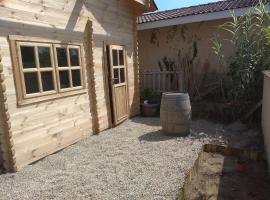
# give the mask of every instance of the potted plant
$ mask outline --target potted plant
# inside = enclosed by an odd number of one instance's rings
[[[160,93],[155,91],[151,89],[144,89],[142,92],[141,97],[142,101],[141,105],[142,109],[142,115],[146,117],[151,117],[158,116],[159,112],[161,97]]]

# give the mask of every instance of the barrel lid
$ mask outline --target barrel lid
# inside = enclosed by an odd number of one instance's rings
[[[179,93],[165,92],[167,93],[163,93],[163,97],[168,98],[180,98],[189,99],[189,94],[187,93]]]

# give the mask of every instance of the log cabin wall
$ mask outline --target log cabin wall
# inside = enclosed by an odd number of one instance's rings
[[[110,105],[108,104],[107,81],[104,75],[106,70],[104,52],[104,44],[114,44],[125,45],[127,56],[129,93],[130,113],[130,117],[139,113],[139,97],[137,51],[135,19],[134,9],[131,5],[131,1],[121,0],[47,0],[43,1],[37,0],[2,0],[0,4],[0,53],[3,57],[2,62],[4,66],[3,72],[6,78],[5,80],[8,111],[10,115],[10,133],[12,137],[14,151],[14,156],[11,160],[16,160],[15,168],[10,170],[19,170],[24,166],[67,146],[93,133],[96,133],[110,127]],[[85,77],[86,81],[86,89],[84,93],[80,94],[41,102],[18,106],[17,101],[14,76],[14,63],[12,59],[9,35],[19,35],[25,37],[39,38],[62,43],[67,43],[74,42],[83,44],[82,50],[84,53],[83,60],[86,67]]]
[[[13,138],[11,130],[10,115],[8,110],[7,95],[7,91],[6,93],[7,87],[5,81],[4,66],[2,63],[2,56],[0,53],[0,168],[1,168],[12,171],[16,171],[17,169],[14,148]]]

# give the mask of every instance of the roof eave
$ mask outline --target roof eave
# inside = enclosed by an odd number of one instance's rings
[[[151,12],[157,11],[158,9],[158,7],[155,1],[156,0],[150,0],[151,6]]]
[[[155,0],[135,0],[133,1],[139,4],[144,8],[144,12],[153,12],[157,10],[158,10],[158,8],[155,2]]]
[[[245,7],[247,8],[242,8],[231,10],[221,11],[209,13],[200,14],[187,16],[174,18],[161,20],[156,21],[152,22],[148,22],[142,23],[137,25],[137,30],[143,30],[150,29],[159,28],[177,25],[193,23],[207,21],[218,20],[230,18],[232,17],[232,10],[236,16],[241,16],[246,15],[246,13],[252,8],[250,7]],[[267,7],[267,11],[270,11],[269,7]]]

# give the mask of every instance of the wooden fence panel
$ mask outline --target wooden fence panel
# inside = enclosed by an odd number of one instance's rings
[[[164,71],[156,70],[150,69],[152,70],[146,69],[148,70],[142,70],[140,74],[141,84],[141,89],[152,89],[159,92],[167,92],[171,91],[180,92],[182,91],[182,75],[181,71]]]

